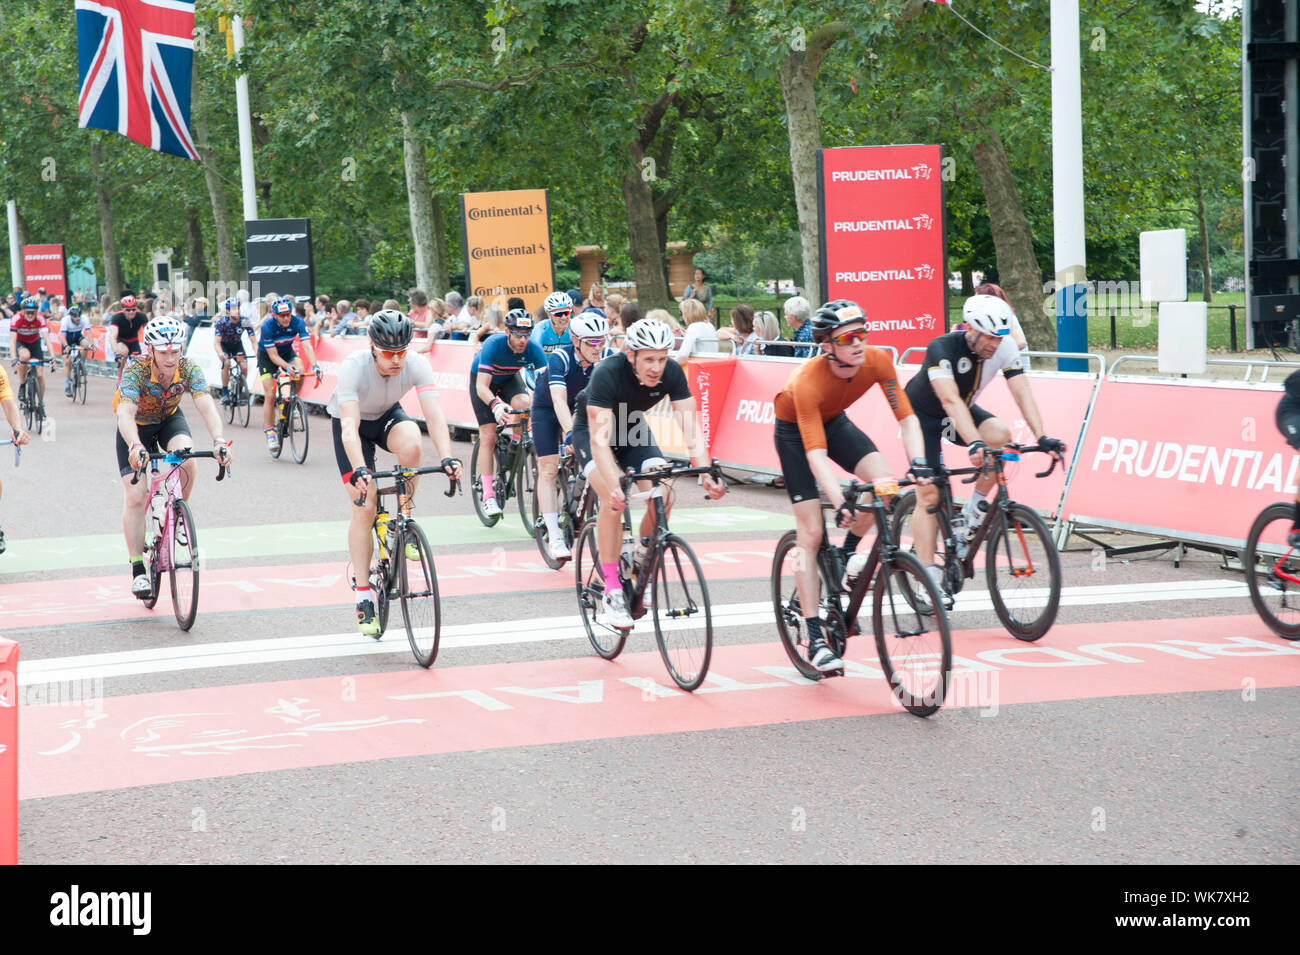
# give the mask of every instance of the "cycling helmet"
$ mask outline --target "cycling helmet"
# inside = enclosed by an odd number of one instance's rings
[[[368,332],[371,343],[380,348],[393,350],[404,349],[409,345],[413,337],[414,329],[408,317],[397,309],[383,309],[372,317]]]
[[[525,309],[512,309],[506,315],[504,321],[507,328],[514,329],[532,329],[534,326],[533,315]]]
[[[571,314],[573,309],[573,304],[572,300],[567,293],[556,291],[546,297],[543,307],[549,317],[561,313]]]
[[[21,310],[30,311],[36,311],[39,307],[39,302],[34,297],[28,296],[23,299],[21,305]]]
[[[242,303],[238,297],[230,297],[224,301],[222,306],[225,311],[235,310],[236,311],[240,310]]]
[[[996,296],[986,294],[973,296],[966,301],[963,307],[963,321],[973,329],[983,334],[1005,336],[1010,334],[1014,314],[1009,304]]]
[[[865,322],[865,314],[855,302],[844,299],[838,299],[824,304],[816,311],[810,320],[812,328],[812,335],[814,342],[823,343],[839,328],[855,322]]]
[[[124,310],[138,308],[138,303],[136,298],[130,294],[121,298],[121,306]]]
[[[648,319],[643,319],[634,323],[627,329],[624,342],[625,350],[632,350],[648,349],[655,350],[672,348],[674,343],[672,331],[668,325],[660,321]]]
[[[186,328],[181,322],[169,316],[162,316],[149,321],[144,328],[142,339],[144,345],[154,348],[162,348],[166,349],[183,347],[186,339]]]
[[[272,313],[277,316],[289,315],[293,313],[294,305],[293,300],[286,296],[282,296],[275,299],[272,303],[270,309]]]
[[[67,314],[73,318],[77,318],[81,316],[82,312],[82,307],[75,305],[68,307]]]
[[[573,318],[569,326],[570,336],[574,341],[600,337],[606,337],[609,333],[609,325],[603,313],[592,311],[585,311]]]

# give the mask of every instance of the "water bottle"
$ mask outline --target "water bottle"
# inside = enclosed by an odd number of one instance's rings
[[[376,527],[378,536],[380,540],[380,553],[381,559],[386,559],[388,555],[390,520],[390,515],[385,511],[380,511],[376,516]]]
[[[861,573],[867,564],[869,558],[867,554],[854,553],[849,559],[841,582],[843,591],[847,592],[851,591]]]
[[[983,500],[978,503],[976,507],[977,515],[973,521],[969,521],[963,514],[963,521],[967,523],[964,540],[968,543],[973,540],[985,519],[990,508],[988,500]]]
[[[164,498],[162,492],[152,495],[149,506],[149,516],[153,530],[155,536],[161,536],[164,520],[165,511]]]
[[[620,566],[625,579],[632,580],[634,576],[635,560],[635,547],[634,540],[630,533],[625,533],[620,554]]]

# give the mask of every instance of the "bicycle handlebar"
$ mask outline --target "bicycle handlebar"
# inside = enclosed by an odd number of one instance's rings
[[[384,471],[371,471],[371,477],[376,486],[380,497],[396,492],[396,488],[378,489],[378,481],[382,478],[407,478],[422,474],[443,474],[449,478],[449,488],[443,495],[452,498],[458,491],[463,495],[463,486],[459,480],[452,478],[440,465],[415,468],[407,468],[399,467]],[[363,487],[359,497],[353,500],[354,505],[361,507],[365,505],[367,493]]]
[[[216,459],[216,452],[210,451],[195,451],[191,449],[182,449],[178,451],[160,452],[149,452],[148,457],[150,462],[164,461],[174,466],[180,464],[189,459],[208,458]],[[221,482],[229,471],[229,465],[220,465],[216,480]],[[138,483],[142,470],[135,470],[131,483],[133,485]]]
[[[620,488],[626,495],[632,483],[641,480],[649,480],[656,484],[675,477],[707,474],[721,483],[726,489],[726,482],[717,459],[713,459],[709,466],[695,467],[676,465],[649,471],[637,472],[628,467],[620,478]]]
[[[1035,473],[1035,478],[1042,478],[1052,473],[1061,459],[1056,453],[1041,448],[1036,444],[1027,445],[1013,444],[1008,444],[999,449],[985,447],[986,460],[984,464],[979,467],[952,469],[945,469],[949,475],[962,474],[970,474],[970,478],[965,478],[961,483],[970,484],[978,480],[979,476],[990,468],[988,455],[1001,459],[1009,454],[1016,455],[1012,460],[1018,459],[1019,454],[1037,452],[1051,455],[1051,463],[1046,471]]]
[[[0,446],[12,444],[15,450],[15,467],[18,467],[20,462],[22,447],[16,443],[16,439],[18,432],[14,431],[12,437],[7,439],[0,439]]]

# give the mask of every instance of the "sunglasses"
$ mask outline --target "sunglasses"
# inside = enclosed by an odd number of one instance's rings
[[[605,344],[605,338],[589,338],[587,339],[580,339],[581,342],[589,347],[599,347]]]
[[[390,350],[375,348],[374,350],[376,355],[388,360],[394,360],[405,357],[408,351],[404,348],[399,350]]]
[[[529,337],[531,333],[531,329],[514,329],[512,328],[507,330],[510,335],[514,337],[520,337],[525,338]]]
[[[867,332],[863,329],[856,329],[833,336],[831,340],[834,344],[842,346],[848,346],[863,342],[867,339]]]

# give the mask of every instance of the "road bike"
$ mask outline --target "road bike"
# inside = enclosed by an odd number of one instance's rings
[[[23,415],[26,428],[29,432],[42,433],[46,415],[46,411],[35,369],[45,363],[42,359],[30,359],[25,362],[29,367],[28,374],[19,389],[19,397],[20,411]],[[52,361],[51,368],[56,367]]]
[[[1242,564],[1251,601],[1262,620],[1278,635],[1289,640],[1300,640],[1300,550],[1289,542],[1296,506],[1294,501],[1274,503],[1263,509],[1252,524],[1242,556]]]
[[[227,397],[225,401],[227,421],[233,424],[237,415],[239,417],[241,426],[247,427],[251,413],[251,395],[241,363],[227,355],[226,360],[230,367]]]
[[[303,376],[280,371],[275,377],[276,383],[273,415],[278,439],[277,444],[270,452],[272,457],[278,459],[287,441],[290,445],[295,462],[303,465],[307,456],[309,440],[306,406],[296,392],[296,386]]]
[[[558,521],[563,538],[571,553],[585,523],[594,515],[597,504],[597,497],[584,476],[575,451],[571,447],[561,456],[557,471],[557,487]],[[548,529],[541,515],[539,480],[534,480],[532,509],[534,516],[534,536],[541,555],[549,568],[559,569],[572,558],[552,558],[549,550],[550,538]]]
[[[484,511],[482,478],[478,470],[478,456],[481,438],[475,437],[470,458],[472,498],[476,513],[484,526],[491,527],[498,523],[510,498],[515,496],[525,529],[530,536],[535,536],[536,507],[534,490],[538,479],[537,457],[529,425],[530,410],[511,411],[516,420],[499,427],[493,457],[496,464],[494,479],[494,497],[502,512],[489,517]]]
[[[882,497],[892,497],[914,481],[881,479],[870,483],[851,482],[844,499],[855,510],[868,512],[874,517],[877,533],[866,563],[846,593],[842,586],[847,555],[828,541],[825,513],[836,509],[823,500],[823,529],[815,560],[821,583],[817,614],[825,642],[843,660],[850,637],[861,633],[857,618],[870,591],[872,627],[880,668],[896,701],[916,716],[932,716],[944,703],[950,679],[952,653],[948,620],[940,592],[915,556],[902,549],[893,535]],[[805,621],[810,615],[801,605],[795,574],[807,558],[797,542],[796,531],[790,530],[778,541],[773,558],[771,584],[777,628],[785,652],[799,674],[811,681],[845,674],[843,669],[821,672],[809,662]],[[863,495],[873,496],[869,505],[857,504]]]
[[[976,559],[982,545],[987,542],[985,565],[989,595],[998,618],[1011,634],[1022,641],[1036,641],[1049,631],[1058,613],[1061,591],[1060,558],[1051,533],[1037,511],[1010,500],[1003,462],[1018,461],[1021,453],[1044,452],[1036,445],[1007,445],[1000,449],[986,448],[983,466],[953,469],[935,468],[935,481],[941,500],[934,512],[938,522],[939,546],[936,551],[937,562],[943,567],[945,584],[950,595],[959,593],[968,579],[974,579]],[[990,510],[969,541],[957,541],[953,518],[957,517],[949,477],[957,475],[971,475],[961,483],[971,484],[984,472],[996,477],[995,500],[985,502]],[[897,540],[914,541],[912,518],[916,500],[914,491],[901,496],[894,511],[893,530]],[[1050,475],[1059,461],[1055,456],[1047,470],[1034,475],[1039,478]]]
[[[15,469],[18,467],[21,459],[22,446],[16,443],[17,432],[14,432],[12,438],[0,440],[0,445],[6,445],[13,444],[15,453],[14,462]],[[3,530],[0,528],[0,554],[4,553],[7,547]]]
[[[142,604],[151,610],[159,599],[162,573],[168,573],[174,611],[180,630],[189,631],[197,615],[200,575],[200,556],[194,519],[184,495],[181,465],[187,459],[216,458],[215,452],[186,450],[149,454],[151,481],[148,502],[145,556],[151,594]],[[222,481],[230,469],[220,464],[216,481]],[[158,464],[160,460],[170,466],[165,473],[160,475]],[[141,472],[136,472],[131,481],[133,485],[139,482]]]
[[[72,385],[72,392],[70,399],[75,403],[85,404],[88,390],[88,373],[85,361],[85,353],[93,349],[93,345],[84,343],[72,347],[72,353],[70,361],[69,372]]]
[[[619,481],[628,501],[648,498],[654,517],[655,531],[641,542],[645,549],[639,560],[635,555],[629,506],[622,509],[623,547],[618,559],[620,579],[628,612],[635,621],[652,610],[656,641],[669,674],[679,687],[689,692],[699,687],[707,675],[712,647],[711,609],[706,583],[698,560],[687,542],[669,530],[662,483],[673,478],[709,474],[719,481],[724,480],[716,460],[708,467],[673,466],[641,472],[627,471]],[[574,559],[577,598],[585,630],[594,649],[602,657],[611,661],[623,651],[630,629],[616,628],[600,620],[605,586],[597,540],[597,523],[589,519],[583,527]],[[630,493],[633,483],[644,480],[652,483],[647,492]],[[646,590],[650,590],[650,607],[646,606]]]
[[[408,491],[408,483],[419,474],[447,473],[441,467],[399,468],[373,472],[378,496],[375,519],[372,525],[375,541],[374,557],[369,572],[369,582],[376,601],[376,617],[380,630],[377,639],[386,631],[392,599],[399,599],[409,643],[416,660],[424,668],[431,667],[437,654],[440,636],[440,600],[432,550],[425,533],[410,515],[412,496]],[[387,496],[397,496],[398,502],[395,516],[384,509],[383,498]],[[448,498],[459,490],[459,481],[449,477]],[[392,486],[379,488],[378,481],[389,478],[395,480]],[[366,495],[364,490],[354,502],[359,507],[365,505]],[[352,584],[355,590],[355,568]]]

